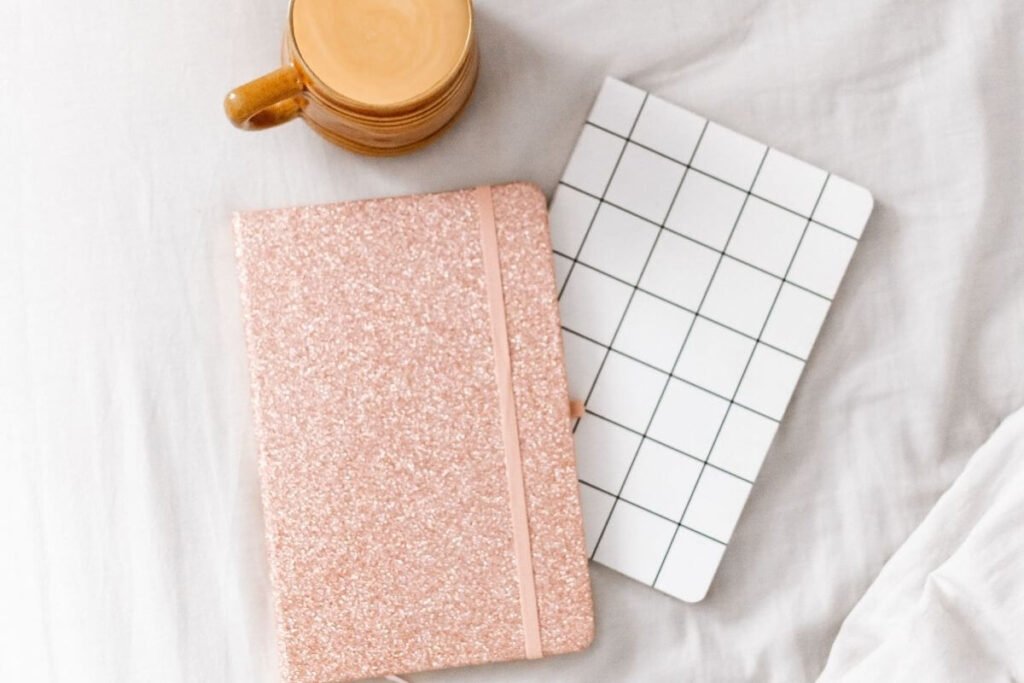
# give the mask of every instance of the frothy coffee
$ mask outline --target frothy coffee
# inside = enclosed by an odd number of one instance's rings
[[[467,42],[470,25],[469,0],[294,0],[291,19],[297,50],[314,75],[330,89],[348,99],[372,106],[387,106],[407,101],[423,94],[440,83],[458,66]]]

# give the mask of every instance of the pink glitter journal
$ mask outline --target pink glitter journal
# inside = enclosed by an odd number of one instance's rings
[[[593,620],[545,199],[534,186],[518,183],[452,192],[237,214],[234,223],[249,355],[272,580],[284,679],[290,683],[319,683],[580,651],[593,639]]]

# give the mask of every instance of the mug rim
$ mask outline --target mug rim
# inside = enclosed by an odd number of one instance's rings
[[[294,22],[294,7],[297,0],[290,0],[289,4],[286,43],[288,47],[288,58],[300,63],[300,70],[303,76],[314,84],[316,91],[330,97],[337,106],[369,114],[393,114],[416,109],[421,105],[439,97],[457,81],[459,73],[463,70],[475,39],[475,14],[472,0],[465,0],[468,17],[468,30],[458,58],[450,70],[442,77],[422,93],[398,102],[381,105],[375,105],[357,100],[339,93],[324,82],[310,66],[302,55],[295,37]]]

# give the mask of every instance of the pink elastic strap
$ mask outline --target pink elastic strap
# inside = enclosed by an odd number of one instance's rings
[[[519,585],[526,657],[532,659],[542,657],[542,651],[535,581],[532,557],[522,459],[513,390],[511,361],[496,228],[491,188],[483,185],[474,191],[478,207],[483,253],[483,262],[489,302],[500,412],[512,518],[515,559]]]

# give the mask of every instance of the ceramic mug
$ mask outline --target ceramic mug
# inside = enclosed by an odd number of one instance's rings
[[[376,155],[400,154],[427,144],[448,128],[467,103],[476,81],[478,61],[471,0],[292,0],[284,42],[282,67],[231,91],[224,101],[225,110],[232,123],[245,130],[261,130],[300,117],[318,133],[335,144],[360,153]]]

